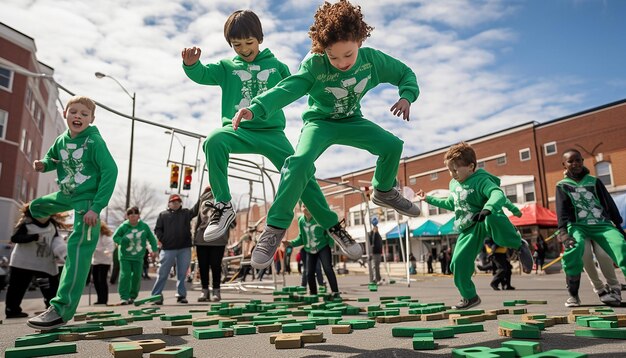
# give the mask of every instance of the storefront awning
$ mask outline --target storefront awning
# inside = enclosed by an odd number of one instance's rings
[[[453,217],[445,223],[439,227],[439,235],[451,235],[458,234],[458,233],[455,228],[454,225],[455,218]]]
[[[516,226],[526,226],[533,225],[553,227],[557,227],[557,218],[555,213],[550,210],[543,207],[535,203],[529,204],[521,208],[522,216],[520,217],[510,216],[509,218],[512,224]]]
[[[404,236],[406,232],[408,225],[407,223],[402,223],[398,225],[397,225],[385,234],[386,239],[397,239]]]
[[[439,229],[441,225],[431,220],[427,220],[427,221],[417,228],[412,231],[412,235],[415,237],[420,236],[438,236]]]

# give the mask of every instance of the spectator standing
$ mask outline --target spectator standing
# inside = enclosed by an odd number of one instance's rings
[[[370,266],[369,274],[370,282],[381,282],[380,266],[383,250],[382,238],[379,233],[377,225],[378,221],[375,217],[372,221],[373,225],[372,229],[368,236],[369,244],[371,249]]]
[[[105,222],[101,222],[100,235],[92,260],[92,264],[91,269],[92,279],[97,296],[97,300],[94,304],[101,305],[106,305],[108,302],[108,283],[107,276],[113,262],[113,253],[115,250],[115,244],[112,238],[113,232],[107,225]]]

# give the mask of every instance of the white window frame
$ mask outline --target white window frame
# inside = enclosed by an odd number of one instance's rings
[[[522,184],[523,203],[530,202],[536,202],[537,197],[536,196],[536,192],[534,182],[526,182]],[[533,196],[533,200],[527,200],[526,195],[530,194],[531,192]],[[532,187],[532,191],[527,191],[526,188],[528,187]]]
[[[543,145],[545,157],[546,156],[556,155],[558,152],[557,144],[556,140],[551,142],[546,143]],[[550,146],[554,146],[554,152],[548,152],[548,147]]]
[[[498,166],[502,166],[507,164],[507,160],[506,155],[505,156],[501,156],[497,158],[496,159],[496,165]]]
[[[611,162],[607,161],[600,161],[594,165],[596,173],[596,177],[600,180],[602,181],[605,186],[613,186],[614,184],[613,176],[612,171],[612,166]],[[608,184],[601,180],[601,176],[598,170],[598,166],[601,165],[605,165],[603,164],[607,164],[608,174],[604,175],[605,176],[609,175],[608,176],[610,183]]]
[[[6,139],[6,134],[8,123],[8,112],[3,110],[0,110],[0,139]]]
[[[519,157],[521,162],[526,161],[532,160],[531,159],[531,153],[530,148],[527,148],[519,150]],[[529,158],[524,158],[523,155],[525,153],[527,153],[528,157]]]
[[[409,179],[409,184],[411,185],[415,185],[417,181],[415,177],[413,177]]]
[[[27,132],[25,128],[22,129],[20,144],[20,150],[24,153],[26,153],[26,144]]]
[[[438,173],[436,172],[432,173],[430,175],[430,180],[433,181],[437,180],[438,178]]]
[[[0,84],[0,88],[9,92],[12,92],[12,88],[14,77],[14,71],[5,67],[0,66],[0,68],[9,71],[8,86],[6,87]]]

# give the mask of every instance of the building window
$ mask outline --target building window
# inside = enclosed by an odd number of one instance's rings
[[[29,161],[33,160],[32,159],[32,140],[30,139],[28,139],[27,143],[26,154]]]
[[[5,139],[7,125],[8,119],[8,112],[1,110],[0,111],[0,139]]]
[[[0,88],[3,88],[9,91],[11,91],[12,87],[13,73],[11,70],[1,67],[0,68]]]
[[[30,105],[32,98],[32,91],[30,87],[27,87],[25,97],[25,101],[24,103],[27,109],[30,109]]]
[[[606,186],[612,186],[611,166],[610,162],[605,161],[601,161],[603,162],[600,162],[595,165],[596,173],[596,177]]]
[[[533,202],[536,200],[535,195],[535,190],[534,183],[532,182],[526,182],[528,183],[523,183],[523,187],[524,197],[525,202]]]
[[[438,214],[438,207],[434,206],[430,204],[428,204],[428,206],[429,216],[433,216]]]
[[[354,225],[359,225],[363,224],[362,219],[361,213],[359,210],[358,212],[354,212],[352,213],[353,217],[353,221]]]
[[[28,183],[26,179],[22,179],[22,184],[20,192],[20,199],[25,202],[28,201],[26,195],[27,197],[28,189]]]
[[[20,146],[22,152],[26,153],[26,129],[22,129],[22,133],[21,137]]]
[[[505,165],[507,161],[506,158],[506,156],[504,156],[496,158],[496,164],[499,166]]]
[[[557,146],[556,142],[552,142],[544,144],[544,152],[546,156],[553,155],[557,153]]]
[[[484,169],[485,167],[485,162],[483,161],[479,161],[481,162],[477,162],[477,169]]]
[[[527,148],[519,151],[519,155],[520,161],[527,161],[531,159],[531,153],[529,148]]]
[[[504,187],[504,192],[506,197],[513,203],[517,203],[517,189],[516,185],[509,185]]]
[[[438,179],[438,174],[436,171],[435,173],[431,173],[430,176],[430,180],[433,181]]]
[[[418,178],[410,178],[409,181],[410,185],[415,185],[417,180],[416,179]]]

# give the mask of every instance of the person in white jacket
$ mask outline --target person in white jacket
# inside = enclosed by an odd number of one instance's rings
[[[30,214],[28,202],[21,208],[21,216],[11,237],[11,242],[15,244],[10,257],[10,276],[6,299],[5,315],[7,319],[28,317],[28,313],[22,311],[21,304],[26,291],[34,278],[44,298],[45,307],[51,306],[49,302],[56,294],[59,284],[59,271],[57,265],[57,260],[64,260],[67,254],[67,245],[59,233],[59,229],[64,230],[70,229],[71,225],[65,223],[66,213],[61,213],[53,215],[43,222],[33,218]]]
[[[97,300],[95,304],[107,305],[108,301],[108,283],[107,276],[113,262],[113,253],[115,249],[115,244],[112,238],[113,232],[103,220],[101,224],[99,240],[92,258],[91,269],[91,274],[93,282],[97,295]]]

